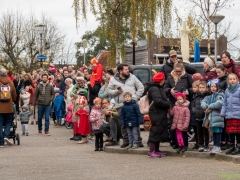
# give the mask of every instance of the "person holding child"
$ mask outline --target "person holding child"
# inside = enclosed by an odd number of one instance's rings
[[[138,133],[139,123],[140,125],[143,121],[143,118],[141,113],[140,112],[139,107],[135,100],[132,99],[132,94],[129,92],[125,92],[123,96],[124,96],[124,100],[120,115],[120,124],[122,127],[123,128],[127,128],[128,138],[129,144],[127,147],[127,149],[131,148],[134,149],[138,148]]]
[[[226,131],[229,135],[230,133],[231,143],[230,147],[226,152],[226,154],[230,154],[235,155],[240,154],[240,115],[239,111],[240,107],[240,88],[238,76],[232,73],[228,75],[228,79],[227,80],[229,85],[225,92],[224,100],[220,115],[221,114],[222,117],[225,117],[226,121]],[[235,147],[235,140],[236,138],[237,143]]]
[[[203,122],[203,126],[207,127],[205,128],[210,128],[211,133],[213,133],[213,140],[214,146],[210,152],[210,154],[220,153],[221,151],[220,142],[221,144],[221,134],[224,127],[224,118],[220,116],[220,112],[222,107],[224,98],[224,94],[223,91],[219,90],[219,80],[217,79],[213,79],[215,80],[210,80],[207,85],[211,87],[210,88],[211,95],[207,96],[203,99],[201,103],[201,107],[205,110],[205,117]]]
[[[183,93],[177,93],[176,92],[175,97],[177,101],[176,104],[169,112],[173,117],[173,121],[171,126],[171,130],[176,130],[176,139],[178,144],[178,148],[177,153],[183,152],[187,151],[188,145],[188,133],[187,135],[188,128],[190,121],[190,111],[188,107],[190,103],[187,99],[186,101],[186,95]]]
[[[98,97],[94,99],[94,105],[91,111],[90,116],[89,118],[92,126],[92,130],[94,131],[95,137],[95,151],[103,151],[103,134],[100,130],[101,125],[102,125],[105,118],[105,114],[103,112],[101,102],[102,104],[102,100]]]

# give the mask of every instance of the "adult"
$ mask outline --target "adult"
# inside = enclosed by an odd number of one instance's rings
[[[105,122],[101,125],[100,129],[108,138],[109,142],[104,145],[107,146],[111,146],[118,145],[118,140],[120,139],[121,135],[121,128],[119,122],[119,116],[118,112],[113,105],[111,105],[109,100],[107,98],[103,98],[102,102],[103,110],[104,113],[106,118],[106,122]]]
[[[107,92],[110,96],[114,97],[115,102],[115,106],[118,111],[119,115],[120,114],[122,106],[123,106],[124,99],[123,94],[126,92],[131,92],[132,94],[132,99],[138,102],[138,100],[142,95],[144,91],[144,87],[142,83],[137,79],[137,77],[129,73],[129,69],[127,64],[119,64],[117,68],[118,73],[115,74],[113,78],[111,78],[109,84],[107,88]],[[121,128],[122,132],[123,139],[123,143],[120,148],[125,148],[129,145],[128,136],[126,129],[127,128]],[[139,147],[143,147],[143,145],[141,141],[140,130],[139,128],[138,130],[139,143]]]
[[[175,105],[176,100],[175,97],[175,93],[180,92],[184,93],[187,97],[187,99],[189,99],[189,95],[192,94],[192,85],[193,81],[192,76],[188,74],[185,70],[184,65],[181,63],[176,63],[174,66],[174,68],[170,75],[168,77],[166,81],[164,86],[164,90],[169,99],[173,106],[174,105]],[[171,144],[174,149],[178,148],[175,138],[175,130],[174,130],[172,131],[171,132]]]
[[[61,73],[57,73],[57,75],[55,81],[55,86],[60,89],[61,87],[60,88],[61,84],[61,83],[63,79],[63,77]]]
[[[70,74],[71,74],[73,70],[73,66],[69,65],[67,69],[69,73]]]
[[[84,77],[80,75],[77,75],[75,79],[76,80],[76,84],[73,86],[72,93],[76,95],[79,94],[80,91],[83,91],[84,93],[83,97],[84,95],[87,99],[88,95],[87,85],[86,85]]]
[[[91,76],[92,74],[92,70],[88,69],[89,68],[84,68],[83,73],[84,73],[84,77],[86,81],[90,81]]]
[[[71,103],[71,95],[73,88],[73,82],[72,84],[73,80],[71,78],[67,78],[66,80],[65,78],[65,83],[67,87],[66,96],[65,100],[66,108],[65,107],[66,111],[67,113],[67,109],[68,107]]]
[[[54,87],[48,83],[48,75],[46,74],[42,74],[41,78],[42,80],[38,86],[35,92],[34,98],[32,104],[31,109],[34,110],[34,107],[36,103],[37,100],[38,102],[38,133],[41,134],[42,134],[42,119],[44,115],[45,117],[44,116],[45,121],[45,128],[44,130],[46,135],[50,136],[49,129],[49,123],[50,125],[49,118],[51,110],[51,105],[55,96],[54,89]]]
[[[204,60],[203,64],[204,74],[201,80],[202,81],[208,82],[209,81],[213,79],[216,79],[217,77],[216,68],[216,64],[214,60],[210,57],[206,57]]]
[[[152,157],[158,157],[164,154],[159,150],[160,142],[167,142],[168,140],[168,131],[167,114],[169,107],[170,109],[171,103],[167,101],[167,97],[164,91],[163,87],[165,79],[164,74],[165,73],[159,72],[153,76],[152,80],[153,82],[147,84],[148,94],[148,98],[150,103],[152,103],[149,110],[149,115],[152,122],[152,127],[151,125],[148,141],[150,150],[149,155]]]
[[[66,87],[65,80],[70,77],[69,76],[68,70],[64,70],[63,73],[63,77],[62,81],[60,85],[60,90],[62,90],[62,94],[64,94]]]
[[[107,91],[106,90],[108,86],[110,80],[114,75],[113,71],[110,69],[106,71],[105,76],[106,77],[105,80],[105,84],[103,85],[102,86],[100,90],[99,89],[98,97],[103,98],[108,98],[110,102],[112,98],[112,97],[108,95]]]
[[[7,85],[9,85],[10,86],[11,94],[10,100],[7,102],[0,101],[0,140],[0,147],[4,147],[4,142],[8,144],[8,145],[12,145],[12,142],[8,139],[9,137],[10,131],[10,127],[12,122],[14,109],[13,108],[13,103],[16,99],[16,90],[13,83],[7,76],[7,70],[3,68],[1,69],[0,70],[0,84]],[[3,125],[5,126],[3,132]]]
[[[16,96],[16,101],[14,102],[16,106],[16,111],[18,115],[20,111],[19,108],[19,96],[20,98],[19,94],[20,95],[19,91],[21,88],[21,75],[19,74],[15,74],[14,81],[13,82],[16,90],[17,98]]]
[[[174,67],[174,64],[181,62],[177,57],[177,52],[175,50],[171,50],[169,53],[169,59],[167,60],[165,65],[163,65],[160,71],[161,72],[163,72],[166,78],[170,75]],[[192,74],[196,73],[196,69],[192,66],[191,65],[191,64],[184,62],[182,62],[183,66],[184,66],[185,70],[188,74]]]
[[[23,84],[23,88],[25,88],[27,86],[31,86],[32,84],[32,80],[31,75],[27,73],[27,74],[24,75]]]
[[[228,51],[224,51],[223,53],[222,51],[220,58],[221,56],[221,60],[223,65],[227,70],[228,74],[233,73],[237,75],[239,80],[240,80],[240,68],[232,58],[231,60],[231,56],[229,52]]]

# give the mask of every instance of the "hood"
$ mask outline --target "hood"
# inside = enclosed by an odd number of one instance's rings
[[[129,101],[131,102],[125,102],[125,101],[122,103],[128,105],[133,104],[137,102],[134,100]]]
[[[169,58],[166,62],[166,66],[167,65],[173,68],[173,64],[174,65]]]
[[[218,79],[221,81],[219,82],[227,80],[228,75],[227,74],[222,77]]]
[[[21,107],[27,110],[28,111],[29,110],[29,106],[26,104],[25,104]]]
[[[215,96],[223,96],[224,98],[224,91],[220,90],[212,94]]]
[[[118,81],[122,83],[121,79],[120,78],[119,73],[116,73],[114,76],[114,78]],[[133,74],[129,73],[131,74],[129,76],[126,80]]]
[[[0,77],[0,83],[4,84],[2,85],[10,84],[11,80],[7,77]]]
[[[230,59],[230,63],[226,65],[223,66],[226,68],[228,68],[234,65],[236,65],[236,62],[234,60]]]
[[[187,107],[191,104],[190,103],[187,99],[182,105],[179,105],[176,101],[175,105],[178,106],[182,106]]]

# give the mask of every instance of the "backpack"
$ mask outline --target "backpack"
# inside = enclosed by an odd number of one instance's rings
[[[150,106],[153,104],[153,100],[150,105],[149,103],[148,94],[148,93],[147,94],[140,98],[139,103],[139,107],[141,114],[146,115],[148,115]]]
[[[8,102],[10,101],[12,96],[12,92],[11,88],[9,84],[3,85],[5,84],[0,83],[0,102]]]

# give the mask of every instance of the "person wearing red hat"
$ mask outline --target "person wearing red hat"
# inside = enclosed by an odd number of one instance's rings
[[[164,91],[163,86],[165,81],[165,77],[164,73],[160,72],[159,72],[154,75],[152,79],[153,83],[148,83],[144,94],[148,93],[148,97],[150,105],[153,101],[153,103],[150,107],[149,112],[149,116],[152,122],[152,126],[150,130],[148,141],[150,150],[148,154],[151,158],[157,157],[166,156],[166,153],[161,152],[159,149],[160,142],[166,142],[169,140],[168,135],[168,131],[167,114],[168,110],[171,106],[171,102],[168,102],[167,97]]]

